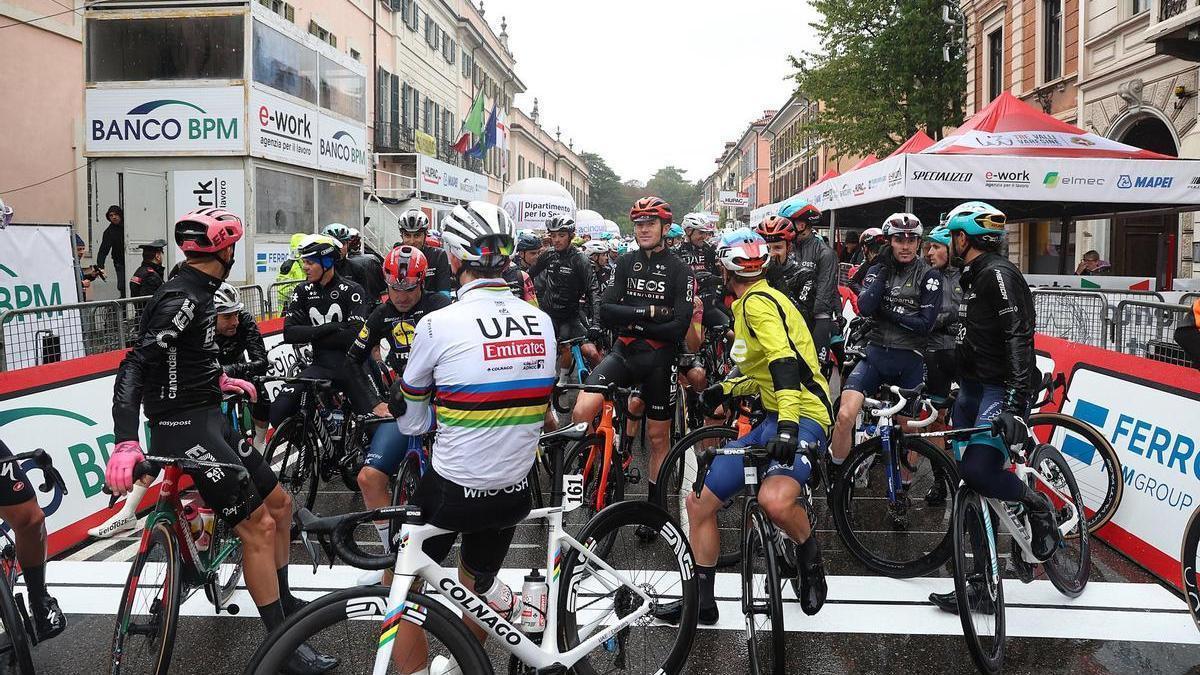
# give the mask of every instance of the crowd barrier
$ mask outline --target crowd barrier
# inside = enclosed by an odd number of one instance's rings
[[[1192,367],[1191,361],[1175,341],[1174,332],[1191,306],[1187,295],[1183,296],[1180,304],[1166,303],[1160,293],[1149,291],[1091,289],[1033,288],[1037,332],[1076,343],[1178,365]]]

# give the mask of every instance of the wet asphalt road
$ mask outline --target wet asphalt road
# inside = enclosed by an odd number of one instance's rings
[[[1076,611],[1062,609],[1069,603],[1042,580],[1024,588],[1016,579],[1006,579],[1009,634],[1006,673],[1200,673],[1200,639],[1180,599],[1098,540],[1092,548],[1093,569],[1089,587],[1073,605],[1092,609]],[[953,586],[945,568],[926,579],[897,582],[874,576],[846,553],[832,526],[826,509],[818,503],[818,531],[830,580],[830,601],[817,617],[802,616],[789,589],[783,597],[789,606],[787,642],[789,673],[975,673],[956,618],[941,614],[923,599],[930,590],[946,590]],[[105,673],[117,601],[135,540],[87,544],[59,558],[64,562],[50,566],[49,580],[71,622],[67,633],[35,649],[38,673]],[[199,592],[180,621],[171,672],[183,675],[238,674],[265,634],[257,617],[195,616],[212,611]],[[696,638],[686,672],[702,675],[746,672],[746,650],[735,604],[740,590],[730,568],[728,576],[719,576],[717,595],[724,600],[721,629],[704,629]],[[350,585],[358,572],[341,567],[314,579],[301,566],[309,563],[307,552],[293,544],[292,580],[298,596],[314,598],[333,587]],[[542,567],[545,531],[537,524],[520,527],[505,568]],[[326,514],[361,509],[361,500],[338,482],[323,486],[315,512]],[[626,489],[631,498],[645,492],[644,483]],[[507,660],[494,656],[498,672],[505,672]],[[242,591],[242,607],[253,611],[252,604]],[[1058,638],[1037,637],[1052,634],[1067,636]],[[1138,640],[1120,639],[1136,633]]]

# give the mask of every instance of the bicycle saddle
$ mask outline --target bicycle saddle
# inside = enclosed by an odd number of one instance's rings
[[[543,444],[570,441],[577,441],[583,438],[588,432],[588,424],[584,422],[580,422],[540,436],[540,442]]]

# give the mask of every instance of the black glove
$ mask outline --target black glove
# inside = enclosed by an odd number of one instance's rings
[[[398,418],[406,413],[407,405],[401,386],[402,381],[398,379],[392,383],[389,389],[389,394],[387,402],[388,408],[393,417]]]
[[[701,392],[699,397],[701,405],[705,413],[710,415],[725,402],[726,396],[723,391],[722,386],[719,382],[711,385]]]
[[[1029,427],[1023,417],[1008,411],[1003,411],[992,420],[992,433],[1001,438],[1008,447],[1020,447],[1030,438]]]
[[[792,466],[795,462],[798,445],[798,424],[790,421],[779,421],[777,428],[777,433],[766,445],[767,454],[773,459],[786,466]]]
[[[600,341],[604,338],[605,333],[604,329],[596,325],[589,325],[586,332],[587,341],[593,343]]]

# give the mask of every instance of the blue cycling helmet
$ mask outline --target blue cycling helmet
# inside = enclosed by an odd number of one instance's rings
[[[951,239],[949,230],[944,226],[940,226],[935,228],[925,235],[925,240],[931,242],[939,244],[949,248]]]
[[[672,224],[665,236],[669,239],[678,238],[682,238],[684,234],[683,228],[677,224]]]
[[[947,214],[945,226],[949,233],[961,231],[972,237],[982,237],[986,239],[1003,237],[1005,231],[1006,217],[1004,213],[989,204],[979,201],[971,201],[958,205]]]
[[[794,197],[787,200],[779,207],[778,214],[790,220],[794,223],[805,223],[809,227],[816,227],[820,224],[821,211],[807,199],[800,197]]]
[[[536,251],[541,249],[543,245],[541,237],[531,232],[522,232],[518,237],[515,248],[517,252]]]

